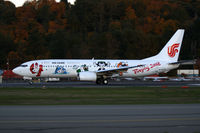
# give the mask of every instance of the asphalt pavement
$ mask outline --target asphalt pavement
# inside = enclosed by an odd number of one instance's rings
[[[0,87],[23,87],[27,88],[31,87],[57,87],[55,88],[72,87],[109,87],[133,87],[131,86],[137,87],[135,86],[144,87],[153,87],[157,86],[158,87],[167,86],[171,86],[180,87],[187,86],[200,87],[200,81],[144,81],[130,80],[132,81],[127,80],[119,81],[115,81],[111,80],[108,85],[98,85],[94,82],[89,82],[75,81],[57,82],[51,82],[33,83],[31,86],[28,82],[20,81],[11,81],[7,82],[7,81],[0,84]]]
[[[161,105],[105,105],[99,106],[95,105],[91,106],[84,105],[78,106],[0,106],[0,132],[5,133],[35,133],[33,132],[42,133],[107,133],[171,133],[200,133],[200,104],[163,104]]]

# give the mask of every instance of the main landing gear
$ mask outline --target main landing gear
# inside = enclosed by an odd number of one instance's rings
[[[99,78],[96,80],[96,84],[100,84],[107,85],[108,84],[108,80],[103,78]]]

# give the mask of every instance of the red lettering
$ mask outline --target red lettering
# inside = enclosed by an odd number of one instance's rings
[[[155,62],[157,63],[151,64],[150,65],[140,69],[135,69],[133,70],[134,74],[142,73],[150,71],[150,69],[151,69],[157,66],[161,66],[160,62]]]

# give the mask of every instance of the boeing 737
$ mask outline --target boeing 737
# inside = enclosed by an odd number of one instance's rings
[[[179,67],[181,61],[178,61],[184,33],[184,29],[179,29],[171,38],[164,47],[157,55],[147,58],[140,60],[107,60],[85,59],[55,59],[35,60],[26,62],[15,68],[13,72],[26,78],[50,78],[77,77],[81,81],[93,81],[99,84],[108,84],[108,79],[115,77],[119,77],[128,78],[152,75],[161,73],[165,73],[171,70]]]

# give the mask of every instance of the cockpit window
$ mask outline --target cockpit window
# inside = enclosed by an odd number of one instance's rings
[[[22,67],[28,67],[28,65],[19,65]]]

